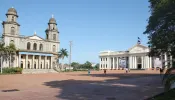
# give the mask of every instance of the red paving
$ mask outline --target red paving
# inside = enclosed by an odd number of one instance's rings
[[[107,71],[107,75],[103,75],[103,71],[93,71],[92,70],[91,75],[87,75],[87,72],[76,72],[58,73],[52,74],[54,73],[42,74],[31,74],[11,75],[0,75],[0,100],[143,100],[143,99],[151,96],[161,92],[163,91],[163,88],[161,84],[161,80],[159,75],[159,71],[132,71],[128,74],[126,74],[122,71],[115,70],[113,71]],[[20,91],[8,92],[2,92],[2,90],[9,90],[12,89],[17,89]]]

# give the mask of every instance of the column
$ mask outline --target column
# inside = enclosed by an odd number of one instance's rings
[[[53,57],[51,55],[50,67],[52,70],[53,68]]]
[[[143,67],[145,70],[146,66],[146,56],[144,56],[144,65]]]
[[[42,69],[41,66],[41,55],[39,55],[38,65],[39,63],[38,67],[40,68],[37,69]]]
[[[21,66],[21,54],[19,54],[19,58],[18,61],[19,61],[18,64],[20,68]]]
[[[25,68],[28,69],[28,55],[26,53],[26,63]]]
[[[47,69],[46,66],[47,68],[46,64],[47,56],[45,56],[44,61],[44,68]],[[62,65],[61,64],[61,66],[62,66]]]
[[[142,65],[141,66],[143,70],[144,62],[143,64],[144,60],[144,57],[142,55],[141,59],[142,59],[141,63]]]
[[[118,58],[117,56],[116,66],[117,64],[117,70],[118,68],[118,64],[119,66],[118,62]]]
[[[129,68],[132,69],[132,56],[129,56]]]
[[[170,56],[170,68],[172,68],[172,63],[173,65],[172,60],[173,60],[171,54]]]
[[[115,69],[115,57],[113,57],[113,69]]]
[[[101,59],[100,57],[99,65],[99,69],[101,69]]]
[[[34,69],[34,54],[32,57],[32,64],[31,69]]]
[[[135,69],[137,69],[137,57],[135,55]]]

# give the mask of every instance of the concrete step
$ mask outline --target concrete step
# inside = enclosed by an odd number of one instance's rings
[[[24,74],[28,74],[41,73],[59,73],[53,69],[23,69],[22,73]]]

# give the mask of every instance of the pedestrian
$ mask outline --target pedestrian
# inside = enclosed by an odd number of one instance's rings
[[[90,75],[90,69],[88,69],[88,75]]]
[[[106,76],[106,69],[104,69],[104,73]]]
[[[126,73],[128,73],[128,68],[125,68]]]

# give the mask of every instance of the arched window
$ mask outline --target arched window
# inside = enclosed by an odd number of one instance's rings
[[[15,28],[13,27],[11,27],[11,34],[14,35],[15,35]]]
[[[56,41],[56,34],[53,34],[53,40]]]
[[[34,43],[33,48],[33,50],[37,50],[37,45],[38,44]]]
[[[36,62],[34,62],[34,69],[36,69]]]
[[[40,44],[40,51],[43,51],[43,46],[44,45]]]
[[[21,61],[21,68],[23,68],[23,61]]]
[[[28,69],[30,69],[30,62],[28,60]]]
[[[27,50],[30,50],[30,45],[31,45],[29,41],[27,44]]]
[[[53,45],[53,52],[56,52],[56,47],[57,46]]]

